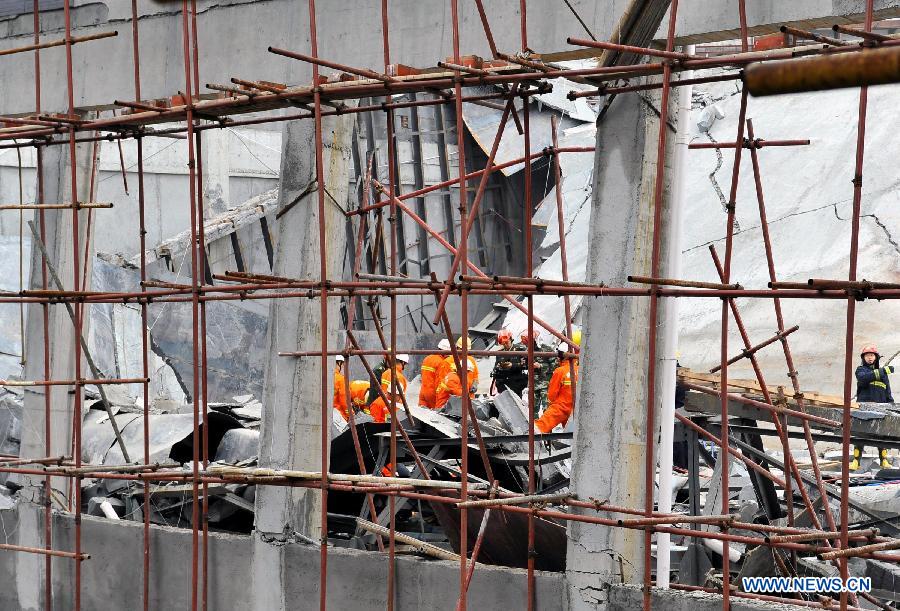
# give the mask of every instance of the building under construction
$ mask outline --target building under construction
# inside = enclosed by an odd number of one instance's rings
[[[4,609],[530,609],[900,609],[900,410],[890,393],[900,289],[896,116],[900,77],[900,1],[616,0],[0,0],[0,394],[0,600]],[[519,368],[523,391],[501,383],[501,358]],[[427,380],[426,357],[447,367]]]

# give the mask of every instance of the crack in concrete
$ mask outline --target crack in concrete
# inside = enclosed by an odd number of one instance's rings
[[[716,146],[715,151],[717,158],[717,164],[714,170],[708,176],[711,183],[720,201],[723,212],[728,213],[728,205],[723,191],[717,181],[716,175],[722,167],[724,163],[724,158],[720,147]],[[735,215],[733,222],[735,232],[741,232],[740,223]],[[718,142],[709,132],[705,132],[707,139],[714,144],[718,144]]]
[[[897,254],[900,255],[900,247],[893,237],[891,233],[885,224],[880,220],[878,216],[873,213],[862,215],[861,214],[861,218],[870,218],[881,228],[885,235],[888,241],[894,249]]]
[[[172,373],[181,389],[184,394],[187,403],[193,403],[191,393],[185,381],[179,373],[179,371],[171,364],[173,359],[165,353],[153,338],[153,334],[147,331],[148,340],[148,344],[151,351],[159,357]]]
[[[884,232],[885,236],[897,254],[900,255],[900,244],[895,240],[887,226],[884,223],[875,213],[870,213],[866,214],[860,214],[860,218],[871,218],[880,229]],[[836,219],[844,222],[852,220],[850,218],[843,218],[839,215],[837,207],[838,202],[832,204],[834,214]]]

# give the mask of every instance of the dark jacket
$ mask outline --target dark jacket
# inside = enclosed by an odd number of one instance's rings
[[[501,353],[509,351],[526,350],[525,345],[517,344],[511,344],[509,348],[498,351],[495,366],[491,374],[498,382],[509,380],[518,380],[524,378],[527,380],[527,373],[522,365],[523,362],[521,357],[504,355]]]
[[[893,403],[889,378],[889,374],[894,368],[880,367],[880,358],[876,360],[872,365],[868,365],[864,362],[857,368],[855,373],[857,381],[857,402]]]

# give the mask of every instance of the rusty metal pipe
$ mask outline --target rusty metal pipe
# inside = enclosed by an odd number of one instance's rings
[[[727,363],[729,365],[733,364],[745,358],[748,358],[763,348],[775,342],[783,339],[795,331],[799,330],[799,326],[795,325],[789,329],[778,333],[772,337],[750,348],[743,350],[742,353],[728,360]],[[709,370],[710,373],[715,373],[721,369],[721,365],[717,365]]]
[[[850,53],[823,55],[802,60],[788,60],[749,64],[745,70],[744,82],[749,94],[756,96],[764,96],[886,84],[900,82],[900,47],[893,46]]]

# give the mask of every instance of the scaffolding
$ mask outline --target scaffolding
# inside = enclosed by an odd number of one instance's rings
[[[529,552],[535,548],[535,519],[548,518],[643,531],[644,609],[651,607],[651,544],[655,533],[721,541],[723,585],[719,589],[673,584],[669,587],[718,592],[726,610],[732,596],[833,609],[830,597],[807,601],[740,592],[729,578],[729,543],[745,543],[790,553],[815,554],[836,564],[846,580],[849,557],[898,561],[896,540],[869,529],[850,529],[848,505],[855,311],[857,299],[900,299],[900,286],[859,282],[857,265],[868,88],[860,87],[849,278],[801,285],[779,282],[774,265],[759,165],[760,150],[770,146],[804,146],[809,140],[760,140],[746,116],[749,89],[744,87],[735,141],[714,146],[734,148],[723,258],[710,247],[721,283],[661,278],[662,205],[654,206],[651,277],[629,278],[637,287],[569,282],[564,231],[560,231],[563,279],[534,278],[533,257],[527,256],[523,277],[490,277],[469,260],[468,240],[490,173],[524,161],[524,252],[532,253],[531,159],[550,157],[558,185],[560,155],[589,152],[592,148],[559,146],[554,122],[551,147],[538,151],[531,149],[529,104],[517,110],[514,102],[547,91],[546,83],[560,77],[597,86],[595,90],[572,94],[577,97],[660,90],[659,125],[669,121],[669,98],[672,87],[744,78],[744,67],[777,61],[800,62],[802,57],[864,56],[874,49],[896,49],[900,40],[872,34],[873,2],[868,0],[864,30],[841,30],[863,42],[838,41],[792,28],[791,35],[822,43],[793,50],[751,51],[744,2],[739,1],[741,51],[724,56],[701,57],[675,50],[675,22],[680,2],[671,0],[665,49],[570,38],[569,43],[649,60],[572,69],[546,63],[528,51],[526,1],[520,1],[521,50],[505,54],[497,48],[481,0],[474,0],[493,56],[488,62],[462,54],[458,0],[450,0],[454,55],[428,71],[401,76],[391,62],[387,0],[382,0],[383,72],[347,66],[319,57],[315,0],[308,0],[311,47],[308,54],[269,47],[271,53],[312,66],[312,84],[287,86],[235,78],[230,85],[207,84],[216,95],[201,94],[196,0],[181,0],[184,87],[167,102],[142,100],[138,2],[132,0],[133,101],[114,101],[125,113],[89,120],[76,114],[73,48],[117,33],[73,37],[70,0],[64,0],[65,38],[42,42],[38,0],[34,0],[34,44],[2,52],[34,54],[34,113],[27,117],[1,117],[0,148],[34,148],[37,158],[36,203],[3,206],[3,210],[38,210],[34,244],[46,245],[45,210],[71,210],[74,270],[68,290],[44,255],[39,289],[1,295],[0,303],[37,304],[43,310],[44,380],[2,383],[45,388],[45,456],[2,458],[0,472],[44,477],[44,548],[1,544],[0,549],[43,555],[46,608],[53,602],[51,557],[74,561],[74,607],[81,609],[81,565],[90,560],[81,547],[81,483],[85,478],[133,481],[143,486],[146,504],[152,482],[182,482],[192,487],[191,609],[207,609],[208,577],[208,486],[233,482],[312,488],[322,495],[321,528],[328,533],[327,497],[334,490],[364,495],[374,521],[374,496],[387,497],[392,519],[386,532],[388,608],[392,609],[397,535],[393,511],[398,497],[447,504],[459,508],[459,609],[463,609],[486,529],[481,528],[473,545],[468,540],[469,508],[480,507],[527,516]],[[432,479],[397,414],[390,421],[390,464],[397,464],[400,443],[420,467],[421,480],[370,475],[364,462],[352,410],[349,417],[360,474],[328,472],[332,399],[328,394],[331,356],[358,359],[370,376],[375,376],[367,357],[379,354],[392,363],[398,352],[417,352],[397,345],[397,297],[407,295],[433,296],[439,303],[434,321],[446,333],[464,388],[469,388],[465,363],[470,356],[493,354],[468,348],[468,298],[479,295],[501,296],[527,315],[529,336],[539,327],[564,342],[573,336],[571,296],[605,296],[649,300],[646,406],[647,431],[656,431],[657,330],[663,298],[722,300],[719,388],[691,387],[720,397],[720,434],[716,436],[680,414],[674,417],[722,450],[722,489],[728,491],[729,456],[773,482],[791,499],[796,487],[813,522],[813,529],[795,527],[793,502],[787,501],[788,526],[743,523],[730,512],[728,494],[723,495],[720,515],[696,516],[657,511],[653,498],[657,465],[653,434],[647,434],[643,507],[624,507],[562,495],[540,494],[537,488],[534,371],[529,365],[528,491],[522,496],[498,491],[478,422],[467,393],[462,392],[461,430],[475,433],[461,438],[461,478]],[[314,298],[319,300],[322,329],[335,328],[325,304],[331,296],[348,301],[347,343],[341,351],[330,347],[324,332],[319,351],[282,353],[283,358],[316,357],[322,359],[322,466],[317,472],[210,466],[207,420],[206,304],[220,300]],[[292,120],[314,121],[320,263],[318,281],[235,272],[206,281],[201,132],[228,127]],[[141,291],[97,292],[85,287],[86,245],[79,242],[79,226],[112,204],[79,200],[76,144],[129,139],[136,141]],[[354,279],[345,280],[327,267],[322,118],[353,113],[386,113],[389,171],[385,184],[367,176],[363,202],[346,216],[358,218]],[[149,303],[191,303],[194,439],[191,471],[175,470],[150,461],[147,310]],[[154,282],[147,278],[143,139],[183,133],[188,143],[191,281],[186,286]],[[797,327],[787,327],[780,308],[782,299],[846,300],[846,335],[842,421],[806,414],[788,338]],[[143,375],[139,378],[105,379],[94,369],[85,377],[83,341],[74,341],[74,379],[55,380],[50,377],[50,309],[61,305],[70,309],[76,338],[82,339],[86,306],[107,303],[139,304],[142,318]],[[394,109],[440,104],[455,105],[459,177],[401,194],[394,159]],[[126,466],[92,465],[82,461],[83,390],[84,385],[143,384],[144,451]],[[731,278],[735,211],[741,159],[745,149],[751,157],[770,283],[769,289],[744,289]],[[822,525],[788,443],[788,416],[801,425],[820,499],[829,497],[816,457],[810,421],[842,429],[840,511],[836,517],[826,501]],[[785,468],[781,479],[730,442],[729,401],[749,402],[768,411],[784,448]],[[406,214],[454,256],[448,277],[403,277],[398,267],[397,218]],[[499,101],[504,113],[484,169],[467,172],[463,103]],[[410,198],[457,185],[461,232],[454,248],[406,203]],[[65,46],[68,114],[47,114],[41,109],[41,50]],[[364,297],[388,298],[390,329],[379,350],[362,350],[352,331],[357,300]],[[799,408],[793,411],[770,393],[754,353],[771,343],[780,343]],[[41,161],[45,149],[67,145],[71,166],[70,202],[45,202]],[[74,516],[74,550],[53,548],[50,501],[53,476],[70,480],[68,509]],[[360,266],[370,216],[389,210],[387,274],[366,273]],[[741,321],[737,298],[773,300],[778,334],[755,345]],[[74,389],[73,448],[51,447],[51,393]],[[729,392],[729,366],[745,357],[752,365],[765,401],[754,401]],[[494,162],[505,123],[512,114],[522,124],[525,156],[499,165]],[[548,294],[564,297],[567,325],[559,330],[534,315],[534,296]],[[150,608],[150,511],[143,511],[143,609]],[[653,202],[663,201],[667,129],[659,129]],[[320,544],[319,608],[326,609],[329,548],[325,534]],[[477,445],[489,483],[470,482],[468,443]],[[462,303],[459,349],[444,306],[452,295]],[[530,552],[527,561],[527,608],[535,608],[535,558]],[[728,71],[714,77],[676,79],[679,73],[712,68]],[[732,319],[744,343],[736,357],[727,341]],[[502,84],[501,93],[470,95],[466,88]],[[434,97],[410,102],[393,102],[398,93],[423,93]],[[841,593],[840,609],[857,608],[856,594]],[[530,365],[543,354],[530,344],[523,354]],[[547,503],[587,510],[579,514],[546,509]],[[363,106],[344,102],[379,97],[384,101]],[[634,85],[626,80],[653,76],[656,82]],[[557,188],[558,223],[563,221],[561,194]],[[478,181],[471,204],[467,192],[472,180]],[[715,525],[721,532],[681,526]],[[757,536],[731,534],[730,529],[753,531]],[[387,406],[395,405],[382,389],[377,390]],[[323,76],[323,67],[342,74],[338,77]],[[859,597],[887,609],[867,593]],[[390,394],[400,397],[394,377]],[[408,422],[416,421],[404,401]]]

